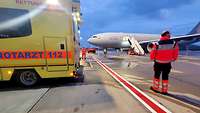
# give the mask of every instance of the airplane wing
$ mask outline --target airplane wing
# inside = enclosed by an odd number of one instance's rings
[[[172,38],[171,40],[179,41],[182,40],[191,40],[195,38],[200,38],[200,34],[193,34],[191,35],[186,35],[173,37]]]
[[[169,40],[179,41],[184,40],[193,40],[191,39],[199,38],[200,40],[200,33],[196,34],[189,35],[177,36],[173,37]],[[139,44],[143,44],[151,42],[157,42],[160,40],[149,40],[147,41],[140,41]]]

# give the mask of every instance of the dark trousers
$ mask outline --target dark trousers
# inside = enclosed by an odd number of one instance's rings
[[[169,75],[171,68],[171,63],[161,63],[155,62],[154,65],[154,76],[156,79],[160,79],[160,76],[162,72],[162,80],[168,80]]]

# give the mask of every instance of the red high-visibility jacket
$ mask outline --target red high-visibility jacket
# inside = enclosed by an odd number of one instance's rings
[[[86,48],[82,48],[82,54],[86,54]]]
[[[161,37],[160,41],[159,41],[157,45],[156,43],[153,47],[153,49],[150,53],[150,59],[160,63],[169,63],[173,61],[177,60],[179,52],[179,50],[178,43],[175,43],[174,41],[164,38],[166,37]]]

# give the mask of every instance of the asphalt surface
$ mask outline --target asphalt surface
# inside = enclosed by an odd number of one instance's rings
[[[181,56],[178,61],[177,61],[171,64],[173,68],[170,74],[170,78],[169,79],[170,83],[169,90],[169,96],[164,96],[153,92],[148,88],[152,85],[153,71],[153,62],[149,60],[149,56],[129,56],[125,54],[120,54],[119,52],[116,56],[116,54],[110,53],[110,55],[108,54],[109,55],[103,57],[99,57],[99,59],[110,67],[119,74],[128,80],[133,84],[138,87],[144,92],[145,92],[153,97],[153,98],[158,99],[158,101],[162,103],[159,99],[162,99],[169,101],[173,103],[179,104],[185,108],[193,109],[195,112],[199,112],[200,104],[200,79],[199,75],[200,69],[200,58],[196,58]],[[100,52],[99,56],[103,56]],[[171,108],[173,109],[173,106],[177,106],[175,105],[174,104]],[[176,110],[176,109],[172,110],[172,111]]]
[[[199,76],[200,66],[200,60],[198,59],[182,58],[177,62],[173,64],[173,70],[170,76],[170,95],[166,96],[159,94],[157,94],[149,90],[153,73],[152,68],[153,63],[149,61],[148,57],[138,56],[130,56],[118,54],[113,56],[113,54],[106,56],[100,54],[98,55],[88,55],[88,61],[82,62],[84,67],[83,70],[85,77],[85,81],[82,83],[74,81],[70,79],[59,79],[47,80],[41,81],[41,83],[31,88],[21,88],[21,87],[9,82],[0,82],[0,113],[142,113],[149,112],[139,101],[130,94],[120,85],[93,60],[92,57],[96,57],[111,68],[144,92],[156,100],[171,111],[179,113],[180,112],[184,113],[193,112],[200,112],[200,80]]]
[[[0,83],[2,84],[0,96],[1,101],[0,102],[0,112],[3,113],[62,113],[123,113],[127,112],[134,113],[132,112],[138,113],[142,113],[149,112],[145,108],[115,81],[103,70],[93,61],[94,65],[91,67],[89,62],[85,62],[84,72],[85,76],[85,82],[81,83],[68,80],[67,79],[51,80],[47,80],[40,84],[32,88],[20,88],[14,84],[6,83]]]

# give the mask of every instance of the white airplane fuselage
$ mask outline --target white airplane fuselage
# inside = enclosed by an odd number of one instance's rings
[[[144,41],[154,40],[158,40],[160,37],[160,35],[154,34],[147,34],[131,33],[102,33],[100,34],[94,35],[88,39],[88,42],[93,45],[103,48],[130,48],[130,44],[128,40],[134,39],[133,38],[139,42]]]
[[[143,54],[143,52],[144,48],[146,52],[150,52],[150,50],[149,46],[151,43],[158,42],[160,38],[160,35],[158,34],[153,34],[135,33],[121,33],[117,32],[115,33],[111,33],[107,32],[109,33],[102,33],[94,35],[88,39],[88,42],[91,44],[105,49],[110,48],[132,48],[141,54]],[[173,40],[176,42],[183,40],[187,40],[200,39],[200,21],[188,34],[184,35],[177,36],[169,38],[171,39],[169,40]],[[143,46],[143,49],[141,45],[142,45],[143,43],[146,47]]]

